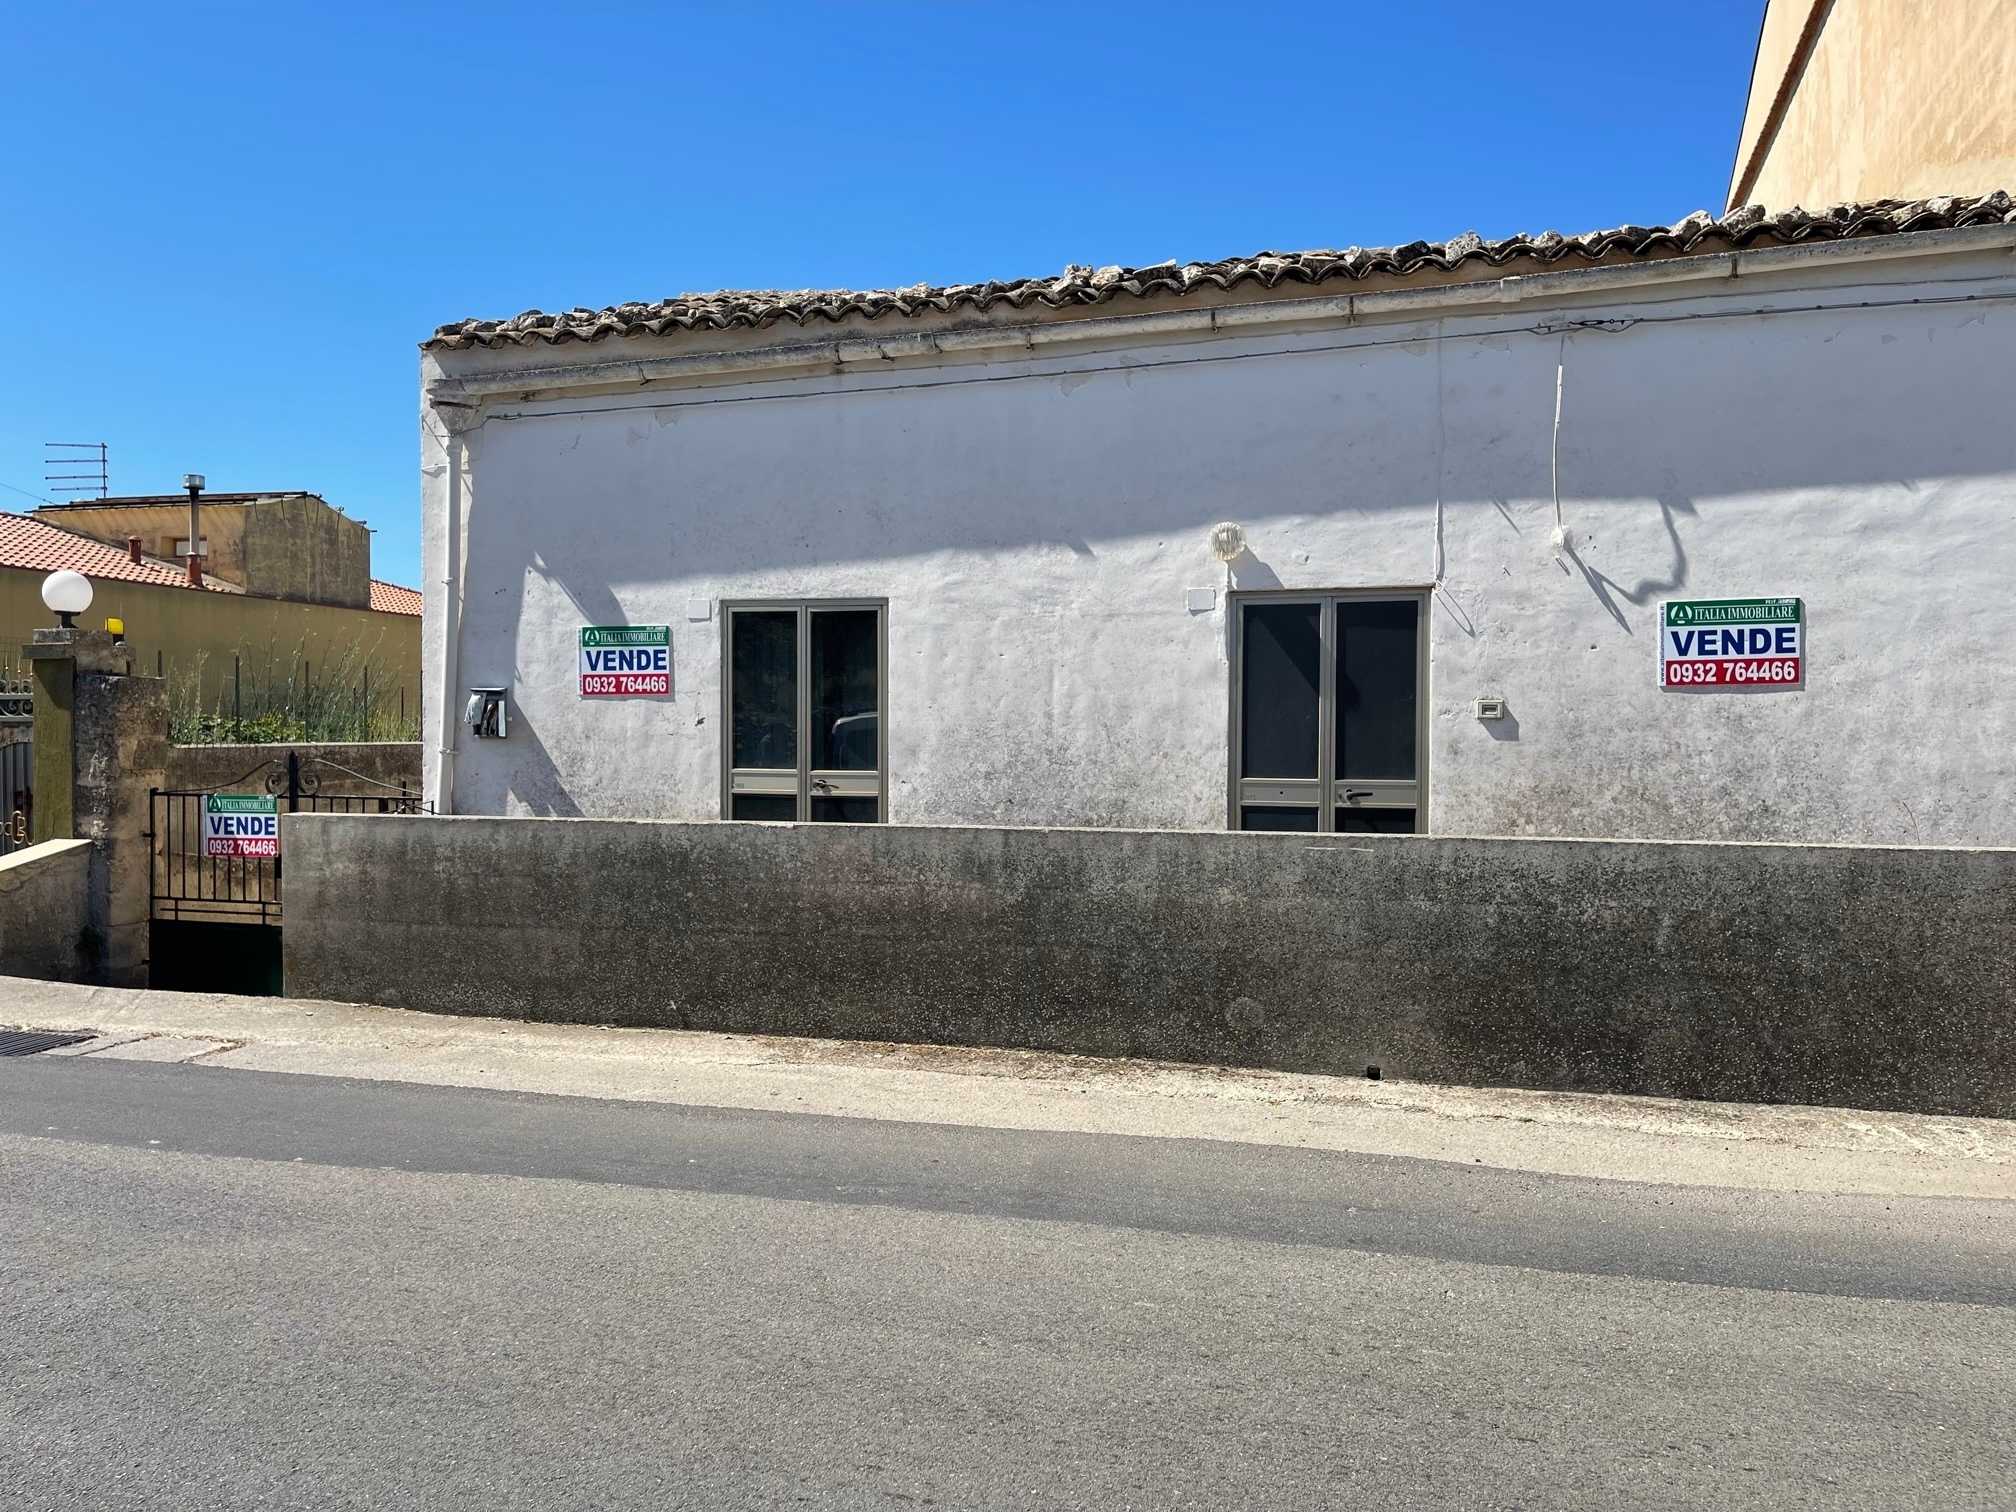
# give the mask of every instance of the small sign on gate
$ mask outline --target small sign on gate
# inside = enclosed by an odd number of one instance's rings
[[[207,857],[253,857],[276,858],[279,853],[277,799],[271,796],[244,794],[209,794],[204,797],[203,830],[203,854]]]

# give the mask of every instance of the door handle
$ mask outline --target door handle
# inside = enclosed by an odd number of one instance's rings
[[[1351,789],[1345,789],[1338,795],[1340,800],[1347,802],[1363,798],[1368,798],[1375,795],[1372,790]]]

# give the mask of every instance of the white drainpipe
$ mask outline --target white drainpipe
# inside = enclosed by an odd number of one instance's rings
[[[433,691],[437,725],[439,771],[435,804],[438,815],[454,813],[455,760],[461,723],[462,699],[458,696],[460,623],[462,618],[462,579],[467,553],[467,502],[464,496],[468,471],[468,441],[466,435],[444,423],[442,427],[446,471],[443,520],[442,645],[439,680]]]

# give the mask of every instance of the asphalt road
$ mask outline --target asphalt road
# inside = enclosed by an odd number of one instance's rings
[[[0,1508],[1171,1507],[2016,1507],[2016,1204],[1766,1194],[1601,1181],[1261,1146],[917,1125],[483,1092],[131,1062],[0,1061]]]

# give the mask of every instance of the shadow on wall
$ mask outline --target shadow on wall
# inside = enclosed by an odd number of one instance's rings
[[[1453,508],[1548,499],[1556,344],[1520,338],[1488,346],[1456,340],[1442,380],[1425,342],[1373,351],[1081,375],[1067,393],[1052,374],[881,393],[866,385],[837,393],[677,399],[601,415],[518,416],[486,437],[488,466],[530,495],[568,498],[567,511],[526,511],[524,540],[500,544],[496,528],[472,533],[472,581],[502,583],[529,567],[562,587],[587,615],[601,614],[613,550],[635,580],[734,578],[949,551],[982,553],[1051,545],[1090,561],[1100,539],[1200,533],[1219,519],[1328,518]],[[1683,323],[1577,335],[1568,341],[1560,476],[1570,529],[1602,527],[1586,516],[1656,498],[1671,516],[1694,514],[1695,501],[1834,485],[1911,487],[1918,479],[2002,472],[2016,465],[2016,446],[1990,395],[2016,376],[2011,315],[1876,311],[1752,321]],[[1900,324],[1920,332],[1936,320],[1942,372],[1972,363],[1982,381],[1933,385],[1881,339]],[[1629,590],[1618,577],[1590,574],[1608,609],[1685,580],[1684,556],[1647,569]]]
[[[514,560],[487,538],[472,533],[470,548],[471,583],[497,582],[500,586],[465,605],[465,615],[503,616],[511,629],[507,637],[464,635],[463,685],[501,685],[509,689],[510,740],[504,748],[505,765],[492,777],[488,764],[463,763],[457,781],[465,796],[503,812],[505,797],[526,814],[539,817],[581,817],[582,812],[530,713],[517,700],[515,690],[522,685],[522,666],[497,666],[496,659],[516,649],[524,617],[525,584],[529,575],[554,583],[573,604],[583,626],[627,623],[627,616],[609,585],[606,572],[599,577],[582,574],[571,582],[550,570],[544,553],[535,549],[528,560]],[[469,655],[473,647],[490,647],[491,661]],[[474,746],[477,738],[464,730],[459,741]],[[500,780],[502,791],[489,791]]]
[[[1257,557],[1248,546],[1242,548],[1239,555],[1228,564],[1235,590],[1242,592],[1262,591],[1281,588],[1284,584],[1275,570]]]
[[[511,765],[507,791],[525,813],[538,817],[583,817],[583,811],[570,793],[567,783],[540,737],[535,724],[514,706],[511,711],[510,742]],[[613,623],[608,618],[593,623]]]
[[[1676,521],[1676,514],[1695,519],[1698,514],[1691,499],[1661,497],[1657,502],[1672,556],[1663,576],[1640,578],[1628,588],[1591,566],[1576,549],[1572,530],[1565,553],[1606,612],[1628,636],[1633,633],[1630,621],[1617,602],[1619,598],[1638,608],[1646,608],[1657,600],[1686,587],[1688,572],[1687,552]]]

